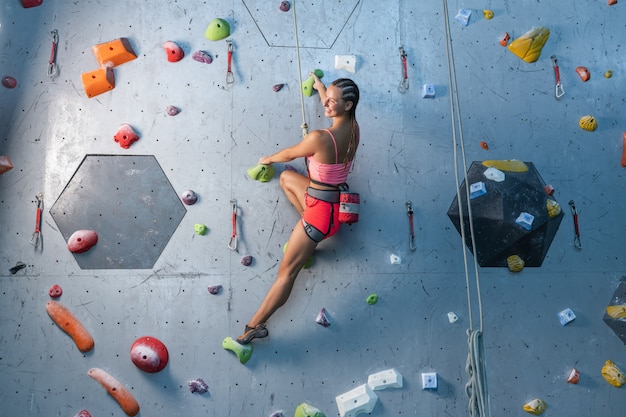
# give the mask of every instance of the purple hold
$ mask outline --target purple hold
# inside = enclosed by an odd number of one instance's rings
[[[280,7],[279,7],[281,11],[286,12],[290,10],[290,7],[291,5],[289,1],[283,1],[280,3]]]
[[[217,285],[213,286],[208,286],[208,292],[213,295],[215,295],[219,294],[222,289],[222,285]]]
[[[274,92],[278,92],[283,88],[285,84],[283,83],[279,83],[281,84],[277,84],[272,87]]]
[[[176,107],[171,105],[166,108],[166,113],[170,116],[175,116],[179,114],[180,112],[180,110]]]
[[[251,265],[252,264],[254,259],[251,255],[246,255],[248,256],[244,256],[241,260],[242,265],[246,266],[246,267]]]
[[[196,203],[198,199],[198,198],[197,194],[193,191],[191,190],[187,190],[182,193],[181,197],[184,204],[188,205],[192,205]]]
[[[199,62],[203,63],[210,64],[213,62],[213,58],[206,51],[198,50],[199,51],[195,51],[192,55],[192,59]]]
[[[204,393],[208,392],[208,386],[201,378],[197,378],[197,379],[189,381],[188,383],[191,394],[192,393],[204,394]]]
[[[321,325],[325,327],[329,327],[331,324],[327,317],[325,308],[322,308],[319,313],[316,319],[316,322]]]

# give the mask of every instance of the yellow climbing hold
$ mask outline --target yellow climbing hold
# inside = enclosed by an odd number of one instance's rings
[[[508,47],[511,52],[526,62],[531,63],[537,61],[541,53],[543,47],[547,41],[550,34],[550,30],[544,27],[535,27],[511,42]]]
[[[555,200],[548,198],[546,201],[546,207],[548,214],[549,218],[554,218],[558,216],[561,212],[561,208],[559,204]]]
[[[626,319],[626,305],[610,305],[612,306],[607,306],[606,311],[609,316],[616,319]]]
[[[543,413],[546,409],[546,403],[542,400],[538,398],[537,398],[530,401],[523,406],[524,411],[525,411],[534,415],[539,415]]]
[[[579,121],[579,126],[583,129],[589,131],[594,131],[596,130],[598,125],[597,121],[594,117],[590,115],[586,115],[586,116],[581,117]]]
[[[524,162],[517,160],[487,160],[482,162],[483,165],[487,167],[492,167],[498,169],[502,171],[517,172],[528,172],[528,166]]]
[[[519,272],[524,268],[525,264],[524,260],[520,257],[517,255],[512,255],[508,257],[507,258],[507,265],[510,271],[515,272]]]
[[[483,9],[483,15],[485,19],[492,19],[494,16],[494,12],[490,10],[485,9],[484,11]]]
[[[624,374],[611,360],[607,360],[602,368],[601,372],[604,379],[610,384],[616,387],[620,387],[626,382],[626,378]]]

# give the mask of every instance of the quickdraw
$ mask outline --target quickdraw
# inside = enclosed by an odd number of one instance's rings
[[[56,55],[58,43],[58,31],[55,29],[51,31],[52,39],[51,51],[49,61],[47,74],[51,77],[55,76],[57,74]]]
[[[402,77],[398,87],[399,93],[405,93],[409,88],[409,84],[407,66],[407,55],[403,47],[400,47],[399,49],[402,66]]]
[[[560,76],[559,68],[557,59],[555,55],[552,55],[551,58],[553,65],[553,66],[555,73],[556,84],[555,89],[555,95],[557,99],[558,99],[564,95],[564,90],[561,83]]]
[[[573,215],[574,229],[575,234],[574,239],[574,246],[579,249],[583,248],[582,247],[580,238],[580,234],[578,220],[578,214],[573,200],[570,200],[569,203],[571,209],[572,217]]]
[[[414,241],[414,226],[413,215],[414,213],[412,207],[412,202],[410,201],[406,201],[407,215],[408,213],[410,231],[409,236],[409,247],[410,251],[415,251],[416,247]]]
[[[30,241],[35,247],[39,247],[41,243],[41,214],[43,206],[43,194],[39,192],[36,196],[37,204],[36,217],[35,230],[32,235]]]
[[[228,63],[227,68],[226,83],[229,84],[233,84],[234,82],[234,76],[232,70],[232,64],[233,46],[232,42],[230,40],[226,40],[226,42],[228,46],[228,57],[227,59]]]
[[[237,203],[235,199],[234,199],[230,201],[232,208],[232,233],[231,238],[228,245],[229,249],[237,251]]]

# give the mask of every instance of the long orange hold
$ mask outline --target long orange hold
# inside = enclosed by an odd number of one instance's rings
[[[94,346],[94,341],[91,335],[82,324],[65,305],[57,301],[51,300],[46,303],[46,311],[53,321],[66,333],[73,339],[76,345],[81,352],[88,352],[92,350]]]
[[[626,132],[624,132],[623,137],[623,152],[621,160],[621,165],[622,167],[626,167]]]
[[[106,389],[107,393],[113,397],[118,403],[122,409],[128,416],[133,417],[139,413],[140,407],[137,401],[127,388],[115,378],[105,371],[99,368],[91,368],[87,374],[93,379],[102,385]]]

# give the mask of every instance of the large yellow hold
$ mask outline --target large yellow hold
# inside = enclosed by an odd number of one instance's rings
[[[540,415],[546,410],[547,406],[546,404],[542,399],[536,398],[523,405],[523,409],[527,412],[534,415]]]
[[[544,27],[535,27],[514,40],[508,45],[508,49],[514,54],[526,62],[531,63],[537,61],[541,53],[543,47],[547,41],[550,34],[550,30]]]
[[[611,306],[607,306],[606,311],[609,316],[616,319],[626,319],[626,305],[609,305]]]
[[[518,160],[512,159],[514,160],[487,160],[482,162],[483,165],[487,167],[492,167],[498,169],[502,171],[515,172],[528,172],[528,166],[523,162]]]
[[[601,373],[604,379],[610,384],[616,387],[621,387],[626,381],[626,377],[623,372],[619,369],[615,363],[610,360],[607,360],[601,370]]]

